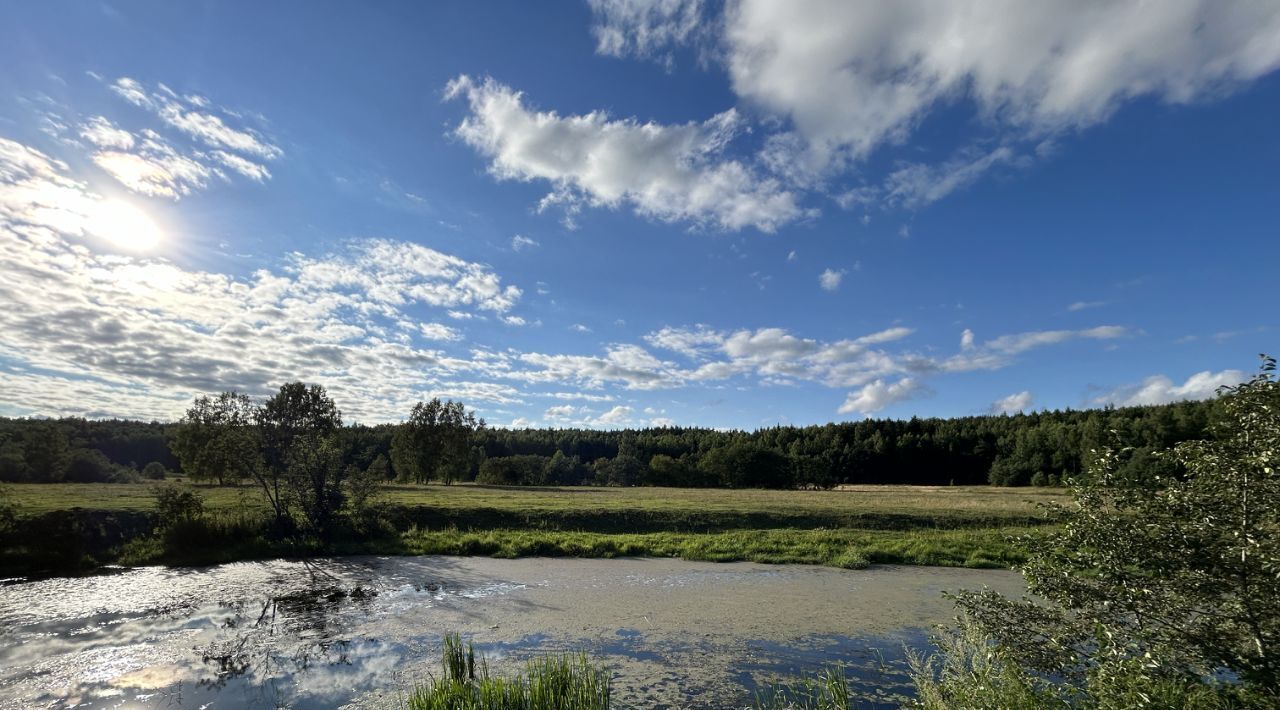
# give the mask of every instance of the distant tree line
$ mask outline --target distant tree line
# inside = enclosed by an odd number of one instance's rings
[[[1122,408],[944,419],[874,420],[803,427],[772,427],[751,432],[679,427],[607,431],[580,429],[494,429],[456,402],[418,402],[402,425],[342,425],[336,406],[322,434],[331,439],[338,466],[375,471],[384,478],[414,483],[468,481],[498,485],[572,485],[800,488],[862,483],[956,485],[1053,485],[1088,468],[1093,451],[1106,447],[1125,449],[1124,469],[1134,476],[1155,474],[1172,465],[1154,458],[1150,453],[1205,436],[1216,401]],[[259,406],[243,395],[228,393],[197,399],[181,422],[168,424],[121,421],[0,419],[0,481],[137,481],[147,468],[154,477],[178,470],[196,481],[225,484],[252,481],[262,469],[284,470],[286,450],[293,450],[294,425],[284,420],[279,430],[265,427]],[[306,409],[306,397],[294,390],[292,407]]]
[[[70,418],[54,420],[0,418],[0,481],[15,482],[133,482],[146,478],[163,478],[167,472],[178,468],[178,459],[170,448],[170,440],[176,425],[122,420],[93,420]]]

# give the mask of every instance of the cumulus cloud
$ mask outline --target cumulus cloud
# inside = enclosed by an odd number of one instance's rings
[[[600,415],[593,420],[594,424],[602,426],[624,426],[631,422],[631,418],[633,411],[631,407],[623,405],[617,405],[608,411]]]
[[[1025,411],[1031,407],[1033,400],[1033,396],[1031,392],[1025,390],[999,399],[992,403],[988,411],[992,414],[1012,414]]]
[[[644,340],[652,346],[678,353],[687,357],[694,358],[702,357],[708,350],[718,348],[726,338],[725,334],[699,323],[691,328],[677,328],[668,326],[644,336]]]
[[[591,388],[600,388],[607,384],[615,384],[628,389],[644,390],[678,386],[682,380],[680,368],[673,363],[660,360],[639,346],[624,344],[610,345],[604,356],[536,353],[521,353],[517,359],[530,369],[511,373],[507,376],[531,382],[551,382],[572,383]]]
[[[892,404],[913,398],[928,390],[921,383],[911,377],[904,377],[895,382],[889,383],[879,379],[869,383],[856,392],[850,393],[838,410],[841,414],[857,413],[867,416]]]
[[[1229,369],[1218,372],[1204,371],[1193,374],[1180,385],[1165,375],[1155,375],[1147,378],[1140,384],[1123,386],[1093,399],[1091,403],[1097,405],[1133,406],[1163,404],[1178,401],[1208,399],[1214,397],[1219,387],[1236,385],[1248,379],[1248,375],[1239,370]]]
[[[971,146],[938,165],[904,165],[882,185],[841,197],[852,202],[875,200],[912,207],[928,204],[970,183],[996,166],[1018,164],[1043,151],[1044,138],[1103,122],[1124,103],[1143,97],[1176,104],[1216,97],[1280,67],[1280,5],[1248,0],[1183,0],[1154,4],[1140,0],[1080,4],[1072,0],[1027,3],[1016,0],[963,0],[941,4],[927,0],[872,3],[837,0],[742,0],[715,7],[692,1],[592,0],[598,52],[670,60],[672,48],[684,44],[723,64],[740,103],[781,121],[782,129],[766,138],[760,160],[790,184],[806,187],[817,185],[878,149],[903,143],[930,114],[958,104],[974,108],[986,139],[994,132],[1006,140],[986,152]]]
[[[446,98],[466,100],[470,114],[457,126],[453,134],[490,160],[489,170],[497,179],[550,182],[552,190],[542,201],[540,209],[560,206],[570,221],[584,206],[614,208],[629,204],[638,214],[665,222],[686,222],[732,230],[754,227],[767,233],[804,215],[795,196],[776,180],[761,176],[747,164],[724,156],[723,148],[741,129],[741,118],[732,109],[700,123],[672,124],[642,123],[634,119],[614,119],[602,112],[568,116],[528,108],[522,94],[489,78],[479,82],[464,74],[448,83]]]
[[[863,155],[885,142],[903,139],[927,112],[960,96],[973,101],[985,117],[1038,133],[1087,126],[1105,119],[1124,101],[1143,95],[1182,104],[1258,77],[1280,66],[1280,7],[1266,3],[1199,0],[1154,5],[1135,0],[1081,6],[1069,0],[1034,3],[975,0],[940,5],[924,0],[909,0],[886,5],[825,0],[780,4],[764,0],[746,0],[728,6],[723,37],[733,89],[744,99],[789,118],[820,161]]]
[[[821,288],[829,292],[833,292],[838,289],[847,271],[843,269],[838,271],[828,268],[823,271],[819,276],[819,283]]]

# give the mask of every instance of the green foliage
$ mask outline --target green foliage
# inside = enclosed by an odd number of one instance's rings
[[[757,710],[852,710],[855,706],[851,699],[849,687],[844,675],[844,669],[838,664],[819,671],[816,675],[802,678],[795,682],[774,685],[763,693],[758,693],[754,705]]]
[[[65,474],[65,480],[72,482],[129,482],[137,479],[137,472],[114,464],[100,451],[91,449],[76,449],[71,453]]]
[[[145,466],[141,472],[143,477],[148,480],[163,480],[167,477],[169,473],[164,465],[157,461],[152,461]]]
[[[71,448],[67,432],[59,422],[47,421],[30,427],[23,434],[23,448],[27,474],[31,480],[43,482],[55,482],[64,480],[71,461]]]
[[[21,441],[14,440],[0,442],[0,481],[13,482],[27,481],[29,476],[24,447]]]
[[[380,454],[363,469],[353,464],[349,467],[345,481],[347,506],[358,516],[364,515],[376,502],[381,496],[383,484],[388,480],[390,473],[390,466],[385,456]]]
[[[462,403],[450,400],[443,403],[436,397],[428,402],[418,402],[413,408],[407,421],[397,431],[392,440],[392,463],[400,480],[424,483],[437,478],[448,485],[464,477],[471,466],[471,439],[473,432],[484,429],[485,423],[466,410]]]
[[[613,534],[554,530],[506,529],[476,531],[442,530],[423,531],[411,529],[402,536],[403,551],[410,554],[433,555],[481,555],[504,558],[531,556],[607,558],[629,556],[675,557],[683,559],[720,562],[749,561],[772,564],[817,564],[852,569],[863,569],[873,562],[882,563],[977,567],[1005,567],[1026,559],[1007,542],[1007,530],[991,529],[943,531],[803,530],[772,529],[710,533],[661,532],[655,533]]]
[[[488,485],[546,485],[550,458],[534,455],[522,455],[487,459],[481,464],[480,471],[476,478],[477,483]]]
[[[13,501],[12,495],[8,487],[0,486],[0,541],[4,540],[14,529],[17,521],[17,507]]]
[[[248,395],[230,391],[212,397],[204,396],[196,398],[173,433],[172,448],[183,470],[192,480],[214,482],[221,484],[236,483],[252,475],[259,465],[258,439],[254,424],[255,409]]]
[[[308,531],[317,534],[323,539],[329,538],[337,518],[345,503],[346,492],[344,481],[347,469],[343,464],[344,454],[333,434],[304,433],[293,439],[288,455],[284,478],[285,499],[289,508],[300,512]]]
[[[199,494],[189,486],[173,483],[156,486],[154,490],[155,504],[154,509],[158,528],[163,530],[187,523],[200,518],[204,515],[204,504]]]
[[[608,671],[594,667],[584,654],[543,657],[527,662],[523,673],[509,679],[491,675],[482,657],[478,663],[474,649],[469,642],[464,649],[460,636],[450,635],[444,638],[443,660],[444,677],[415,690],[406,703],[409,710],[607,710],[610,706],[610,676]]]
[[[1239,387],[1225,388],[1219,402],[1222,419],[1213,426],[1214,439],[1179,443],[1165,454],[1183,475],[1135,477],[1124,472],[1125,452],[1103,452],[1091,474],[1072,481],[1075,504],[1055,510],[1061,531],[1026,546],[1030,558],[1023,568],[1030,591],[1043,601],[1011,600],[993,593],[964,593],[956,601],[989,640],[1003,664],[1028,678],[1047,673],[1062,680],[1061,698],[1075,707],[1211,707],[1215,704],[1280,704],[1280,470],[1280,383],[1273,378],[1274,361],[1266,358],[1261,373]],[[965,683],[956,680],[952,691],[960,692]]]
[[[582,483],[587,475],[588,470],[581,462],[577,456],[567,456],[562,452],[558,450],[545,462],[543,469],[543,480],[550,485],[577,485]]]
[[[713,449],[703,456],[698,465],[711,479],[718,481],[719,485],[731,488],[761,488],[766,487],[789,488],[794,485],[791,476],[792,471],[786,458],[777,452],[746,441],[737,441],[727,446]]]
[[[335,435],[342,425],[340,411],[322,386],[296,382],[282,385],[279,391],[254,411],[254,418],[260,438],[263,465],[253,467],[250,471],[272,507],[278,525],[285,527],[291,524],[289,514],[291,503],[305,503],[312,506],[309,515],[319,515],[326,518],[330,509],[328,486],[324,484],[330,460],[311,457],[304,451],[295,452],[295,443],[302,439],[305,447],[311,447]]]

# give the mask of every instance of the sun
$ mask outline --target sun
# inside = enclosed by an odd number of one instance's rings
[[[116,246],[125,250],[139,252],[151,250],[158,245],[163,236],[161,230],[147,214],[135,206],[125,201],[116,199],[106,199],[95,205],[88,216],[86,227],[92,232],[106,239]]]

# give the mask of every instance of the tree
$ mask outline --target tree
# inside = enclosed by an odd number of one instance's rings
[[[30,480],[37,482],[58,482],[64,479],[71,461],[71,449],[67,432],[60,422],[48,421],[35,425],[25,431],[23,445],[27,471]]]
[[[311,432],[297,435],[289,449],[284,481],[284,490],[290,507],[300,511],[310,530],[324,539],[328,539],[336,519],[346,500],[344,481],[348,472],[343,463],[343,453],[335,435]]]
[[[392,443],[392,464],[399,478],[423,484],[436,477],[447,485],[467,475],[472,463],[470,442],[473,433],[484,429],[485,422],[466,410],[462,403],[450,400],[442,403],[437,397],[428,402],[419,402],[413,406],[409,419],[397,430]]]
[[[1274,379],[1275,361],[1265,357],[1261,373],[1247,383],[1221,390],[1221,419],[1209,440],[1183,442],[1159,454],[1174,461],[1177,474],[1136,477],[1121,472],[1125,452],[1102,452],[1091,475],[1071,480],[1075,504],[1057,509],[1062,531],[1026,545],[1030,559],[1022,569],[1031,592],[1043,601],[1011,600],[991,592],[959,594],[958,605],[992,644],[1016,684],[1052,691],[1066,706],[1121,707],[1128,705],[1210,707],[1233,703],[1273,707],[1280,703],[1280,383]],[[959,674],[938,698],[958,700],[981,678]],[[1065,683],[1055,688],[1046,677],[1060,677]],[[923,678],[932,695],[940,688]]]
[[[386,457],[379,453],[368,466],[362,469],[352,465],[348,470],[345,483],[347,503],[352,512],[359,516],[368,511],[374,503],[383,486],[389,478],[390,467]]]
[[[291,466],[304,467],[310,463],[306,458],[293,456],[295,445],[303,443],[312,447],[335,434],[342,425],[340,412],[323,387],[295,382],[283,385],[278,392],[254,411],[254,419],[261,435],[263,462],[251,472],[272,507],[278,525],[287,525],[291,499],[298,497],[289,484]],[[292,477],[294,481],[311,476],[314,472],[305,472]]]
[[[194,481],[211,481],[220,485],[238,482],[252,475],[259,468],[258,439],[254,426],[256,410],[248,395],[231,391],[220,393],[214,397],[202,396],[195,399],[173,434],[171,448],[179,460],[183,471]]]

